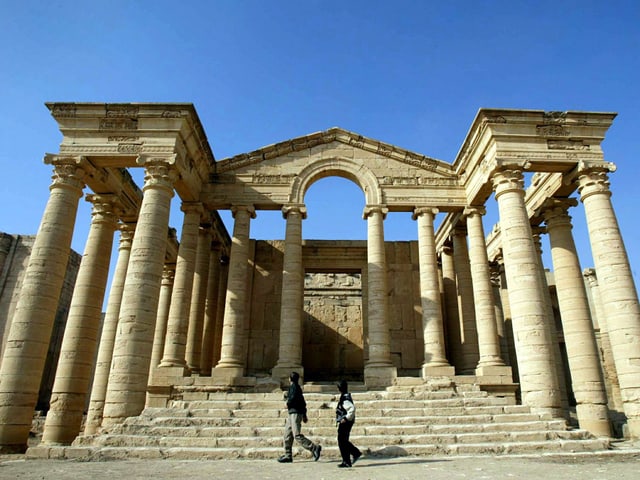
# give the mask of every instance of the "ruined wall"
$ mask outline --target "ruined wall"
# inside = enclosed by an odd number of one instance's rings
[[[303,332],[303,363],[306,381],[333,380],[340,377],[362,380],[364,364],[367,358],[366,345],[367,326],[366,317],[366,253],[365,242],[345,241],[306,241],[304,249],[305,281]],[[284,241],[254,241],[252,245],[252,261],[249,323],[246,330],[247,374],[252,375],[268,374],[278,360],[279,329]],[[388,273],[389,313],[392,359],[401,375],[418,375],[423,361],[423,342],[420,298],[417,242],[386,242]]]
[[[24,276],[34,242],[36,236],[13,235],[0,232],[0,365],[4,354],[12,318],[16,307]],[[63,336],[77,274],[82,256],[71,250],[63,286],[61,293],[50,342],[37,405],[37,410],[47,410]]]

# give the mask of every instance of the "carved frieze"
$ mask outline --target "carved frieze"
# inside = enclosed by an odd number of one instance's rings
[[[120,143],[118,146],[118,152],[121,153],[140,153],[142,150],[142,145],[140,144],[126,143]]]
[[[386,176],[379,178],[379,184],[386,186],[396,185],[403,186],[418,186],[422,185],[437,186],[445,186],[450,187],[459,185],[458,179],[446,178],[439,178],[415,176],[411,177],[400,177]]]

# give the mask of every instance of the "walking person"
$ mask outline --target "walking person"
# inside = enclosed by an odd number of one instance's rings
[[[307,423],[307,413],[306,402],[301,388],[299,384],[299,373],[293,372],[289,375],[290,385],[285,398],[288,415],[285,425],[284,442],[284,447],[285,453],[277,460],[281,463],[290,463],[293,461],[292,456],[292,447],[294,439],[304,448],[312,453],[315,462],[320,458],[322,446],[318,444],[315,444],[301,433],[301,422]]]
[[[356,409],[351,395],[348,391],[348,384],[346,380],[342,380],[336,385],[341,393],[336,410],[336,421],[338,429],[337,438],[342,461],[337,467],[344,468],[352,467],[362,454],[360,450],[351,443],[349,438],[351,430],[355,421]]]

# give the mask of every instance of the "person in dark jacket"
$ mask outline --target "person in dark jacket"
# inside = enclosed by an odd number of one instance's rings
[[[338,428],[338,432],[337,436],[339,449],[341,454],[342,461],[337,467],[344,468],[351,467],[358,459],[362,455],[361,451],[350,442],[350,433],[354,423],[356,411],[354,402],[348,390],[348,384],[345,379],[336,385],[341,393],[336,410],[336,421]]]
[[[306,402],[301,388],[299,384],[299,374],[296,372],[292,372],[289,377],[290,381],[290,385],[285,398],[288,415],[285,425],[284,444],[285,454],[277,460],[281,463],[292,463],[292,447],[294,438],[301,446],[313,454],[314,461],[317,461],[320,457],[322,447],[318,444],[315,444],[301,433],[301,422],[307,423],[307,413]]]

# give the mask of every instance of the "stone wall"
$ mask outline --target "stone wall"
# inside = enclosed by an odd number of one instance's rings
[[[10,319],[12,319],[35,238],[35,236],[15,235],[0,232],[0,364],[3,357],[10,328]],[[75,282],[82,256],[71,250],[68,264],[48,351],[36,409],[41,410],[47,410],[64,331]]]
[[[303,363],[306,381],[332,380],[343,377],[361,381],[367,356],[366,347],[367,324],[366,320],[366,241],[304,241],[303,262],[305,269],[305,283],[303,333]],[[278,350],[284,241],[252,241],[252,266],[249,283],[251,287],[249,324],[247,328],[247,374],[252,375],[266,375],[277,362]],[[422,363],[423,342],[421,320],[417,242],[385,242],[387,260],[392,360],[401,375],[419,376]]]

